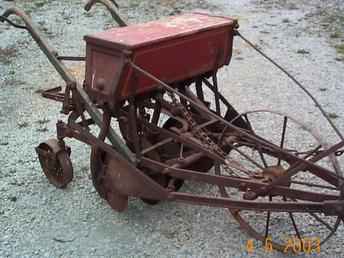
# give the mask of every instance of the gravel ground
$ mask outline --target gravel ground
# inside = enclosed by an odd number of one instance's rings
[[[89,175],[89,149],[75,141],[71,142],[75,179],[63,192],[49,185],[41,170],[33,148],[40,142],[55,135],[55,122],[62,117],[59,113],[60,106],[41,98],[38,93],[41,89],[51,87],[62,83],[43,55],[25,32],[15,30],[5,25],[0,25],[0,207],[0,257],[243,257],[247,256],[245,244],[249,237],[240,231],[238,225],[224,210],[190,206],[176,203],[165,203],[151,207],[138,200],[131,200],[128,211],[121,213],[113,212],[94,190]],[[342,1],[307,1],[271,1],[225,0],[203,1],[132,0],[120,2],[122,15],[132,23],[196,9],[205,9],[214,13],[238,17],[242,33],[254,41],[269,55],[278,61],[303,82],[324,106],[338,127],[344,132],[343,107],[344,92],[341,85],[344,80],[344,64],[339,46],[343,43],[342,19],[339,10],[343,10]],[[313,104],[294,86],[238,39],[236,39],[233,60],[230,66],[225,68],[220,75],[220,87],[230,102],[240,111],[269,108],[287,113],[316,128],[327,141],[332,143],[337,140]],[[16,4],[29,12],[51,44],[63,54],[82,55],[84,51],[83,35],[109,27],[112,22],[107,12],[98,7],[89,14],[82,11],[82,1],[64,1],[36,0],[8,1],[0,0],[0,12],[11,5]],[[344,233],[342,225],[336,235],[323,247],[319,257],[342,257]],[[279,253],[267,253],[259,247],[250,257],[285,257]],[[186,189],[205,193],[211,189],[200,189],[199,185],[185,185]],[[339,161],[344,165],[344,158]]]

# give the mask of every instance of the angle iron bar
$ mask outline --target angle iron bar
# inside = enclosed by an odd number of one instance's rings
[[[238,188],[240,190],[241,188],[246,189],[250,188],[254,191],[255,188],[259,188],[268,186],[268,184],[261,182],[255,182],[249,179],[241,178],[236,178],[228,176],[215,175],[211,175],[191,170],[173,167],[169,166],[157,161],[152,160],[148,158],[144,158],[146,164],[152,164],[157,167],[163,168],[164,173],[177,178],[187,180],[196,181],[219,186],[230,187]],[[274,186],[268,194],[275,195],[282,195],[286,196],[290,198],[295,198],[301,200],[316,202],[321,202],[331,200],[339,200],[340,196],[339,195],[311,192],[295,189],[290,189],[289,187],[281,186]]]
[[[329,210],[329,205],[326,203],[312,203],[308,202],[290,203],[287,204],[282,202],[278,203],[266,202],[242,201],[232,200],[228,198],[218,197],[201,196],[194,194],[175,192],[171,192],[169,195],[169,201],[177,201],[192,204],[214,207],[228,208],[234,210],[245,210],[262,211],[283,212],[306,213],[310,213],[312,212],[317,213],[321,212],[328,216],[338,216],[337,212],[333,210]],[[336,201],[335,203],[330,203],[330,205],[342,205],[343,207],[344,203],[340,201]]]

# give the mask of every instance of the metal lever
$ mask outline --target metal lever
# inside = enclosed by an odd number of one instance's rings
[[[127,25],[127,24],[118,14],[113,7],[114,4],[117,8],[119,7],[117,3],[113,0],[90,0],[85,4],[84,8],[87,12],[88,11],[93,7],[93,5],[97,3],[97,2],[103,4],[108,10],[113,18],[118,24],[121,27],[126,27]]]
[[[11,21],[11,20],[4,16],[0,15],[0,22],[6,22],[10,24],[11,25],[16,28],[28,30],[29,29],[25,26],[23,26]]]

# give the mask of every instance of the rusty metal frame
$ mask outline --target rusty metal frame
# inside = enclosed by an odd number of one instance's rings
[[[324,149],[316,148],[305,157],[301,158],[238,125],[232,121],[228,121],[221,116],[220,101],[227,107],[227,111],[234,112],[234,116],[240,116],[218,90],[216,65],[214,70],[185,82],[177,82],[170,86],[136,64],[126,55],[125,65],[129,65],[135,71],[156,82],[159,86],[155,93],[148,97],[154,99],[155,103],[133,96],[128,99],[128,104],[114,107],[107,105],[106,101],[100,106],[94,105],[83,88],[78,83],[61,61],[84,61],[85,57],[75,57],[61,56],[43,40],[26,14],[14,7],[9,9],[0,17],[0,21],[6,21],[14,26],[28,31],[60,75],[66,83],[65,89],[57,87],[43,92],[43,96],[63,103],[63,113],[69,115],[67,123],[60,121],[56,123],[59,152],[65,151],[64,138],[74,138],[106,153],[118,166],[120,171],[113,172],[123,181],[111,182],[121,196],[132,196],[154,200],[176,201],[198,205],[228,208],[233,214],[235,210],[248,210],[274,212],[289,212],[310,213],[321,212],[329,216],[335,216],[343,221],[344,215],[344,179],[340,173],[340,168],[335,166],[337,174],[315,163],[337,152],[344,147],[344,139],[333,124],[332,125],[341,140],[332,146]],[[196,132],[220,122],[224,127],[219,137],[220,141],[226,137],[226,131],[230,129],[235,135],[244,139],[246,144],[254,146],[262,153],[267,153],[273,157],[286,159],[291,165],[284,174],[268,183],[261,182],[235,176],[224,176],[219,174],[220,164],[225,165],[231,162],[232,167],[239,166],[235,161],[226,159],[218,153],[210,150],[189,131]],[[195,181],[216,186],[223,190],[226,187],[231,187],[251,194],[251,200],[233,200],[227,194],[220,197],[207,196],[183,192],[178,192],[174,184],[176,180]],[[305,170],[326,182],[339,191],[340,195],[292,189],[284,184],[294,175]],[[148,156],[163,146],[171,143],[178,143],[193,150],[190,155],[175,157],[161,161],[152,159]],[[196,127],[190,128],[187,120],[180,115],[181,111],[163,98],[164,93],[179,97],[181,105],[193,108],[202,120]],[[117,134],[111,126],[111,121],[113,117],[127,121],[130,135],[134,146],[131,146]],[[210,159],[215,168],[215,174],[206,174],[207,171],[192,170],[188,167],[206,158]],[[255,202],[258,196],[279,195],[285,198],[302,200],[302,202]],[[127,25],[110,6],[111,2],[104,0],[90,0],[84,8],[88,10],[97,2],[103,3],[110,11],[116,21],[122,26]],[[156,125],[162,112],[182,125],[168,129]],[[142,145],[145,129],[165,137],[161,140],[153,143],[147,147]],[[212,111],[204,102],[203,84],[214,93],[216,110]],[[160,184],[150,176],[153,175],[167,176],[173,179],[165,186]],[[94,123],[101,129],[98,137],[90,133],[88,126]],[[151,122],[144,117],[144,107],[153,108],[153,113]],[[25,26],[14,23],[8,17],[12,15],[18,15],[23,21]],[[196,96],[186,87],[195,82]],[[111,206],[120,211],[126,207],[124,203]],[[85,119],[84,112],[89,114],[92,119]],[[111,144],[105,142],[106,137]],[[148,167],[149,173],[143,169]],[[76,122],[79,117],[82,122]],[[212,83],[208,82],[211,76]],[[235,146],[229,145],[232,150]],[[109,167],[114,170],[118,167]]]

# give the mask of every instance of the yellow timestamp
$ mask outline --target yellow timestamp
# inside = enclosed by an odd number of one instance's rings
[[[320,248],[321,244],[321,241],[319,237],[306,237],[302,238],[294,237],[295,236],[291,237],[285,238],[284,243],[280,244],[282,248],[277,250],[284,252],[285,253],[293,253],[297,254],[302,253],[308,254],[315,253],[320,254],[321,250]],[[265,251],[266,252],[272,252],[277,249],[274,245],[272,239],[269,235],[265,240],[262,247]],[[249,253],[253,253],[256,249],[255,240],[251,239],[248,239],[246,243],[246,251]]]

